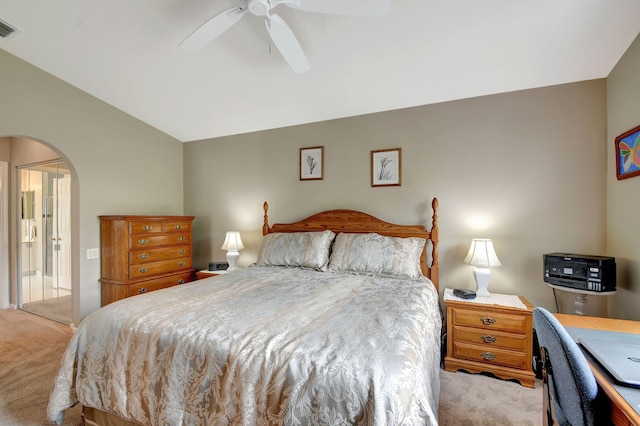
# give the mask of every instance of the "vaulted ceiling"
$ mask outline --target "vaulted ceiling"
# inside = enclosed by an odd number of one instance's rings
[[[379,17],[346,16],[312,13],[278,5],[273,11],[285,20],[295,34],[311,65],[310,71],[296,75],[271,42],[262,18],[248,14],[222,35],[193,53],[177,49],[180,42],[209,18],[233,6],[244,6],[244,0],[0,0],[0,19],[20,30],[0,43],[2,49],[182,141],[198,140],[484,95],[606,77],[640,31],[640,0],[392,0],[388,15]]]

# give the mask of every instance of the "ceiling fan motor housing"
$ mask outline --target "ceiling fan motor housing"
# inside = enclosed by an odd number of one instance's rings
[[[253,14],[257,16],[267,16],[270,10],[270,5],[268,0],[249,0],[248,5],[248,10]]]

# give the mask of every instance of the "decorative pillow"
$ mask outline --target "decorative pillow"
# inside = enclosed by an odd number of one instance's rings
[[[426,239],[414,237],[404,238],[383,236],[375,233],[361,234],[339,233],[335,240],[328,268],[329,271],[340,272],[348,272],[360,274],[380,274],[415,279],[423,275],[420,268],[420,257],[426,243]]]
[[[320,232],[271,233],[264,238],[262,247],[256,263],[259,266],[277,266],[300,267],[326,271],[329,258],[330,247],[335,235],[332,231],[328,230]]]

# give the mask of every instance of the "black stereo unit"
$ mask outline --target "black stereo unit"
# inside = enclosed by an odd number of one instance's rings
[[[208,270],[211,271],[220,271],[227,270],[229,266],[230,265],[226,262],[210,262],[208,266]]]
[[[609,257],[561,253],[550,253],[543,255],[544,271],[544,281],[553,285],[581,290],[600,292],[616,291],[616,265],[614,257]]]

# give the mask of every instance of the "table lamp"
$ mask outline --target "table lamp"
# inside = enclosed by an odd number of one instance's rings
[[[488,290],[488,285],[490,280],[491,274],[490,268],[502,266],[495,252],[491,239],[484,239],[476,238],[472,240],[469,251],[463,263],[474,265],[474,274],[477,286],[476,297],[488,297],[491,295]]]
[[[236,265],[239,257],[239,250],[244,248],[239,232],[235,231],[230,231],[226,233],[225,240],[221,248],[223,250],[227,250],[226,258],[229,265],[227,271],[232,271],[238,269]]]

